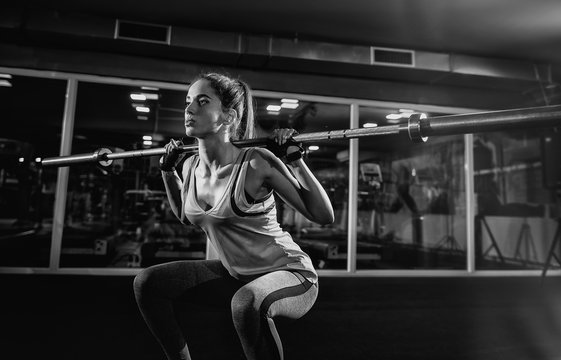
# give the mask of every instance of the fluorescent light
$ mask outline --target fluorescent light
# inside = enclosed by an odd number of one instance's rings
[[[277,112],[281,110],[281,106],[279,105],[268,105],[266,109],[268,111],[277,111]]]
[[[11,85],[10,81],[6,80],[0,80],[0,87],[12,87],[12,83]]]
[[[399,109],[399,112],[404,113],[414,113],[414,110],[408,109]]]
[[[140,101],[153,100],[158,100],[159,98],[159,94],[155,93],[151,93],[141,92],[139,93],[131,93],[130,96],[132,100]]]
[[[152,140],[152,136],[148,135],[144,135],[143,138],[143,140],[147,141],[151,141]]]
[[[296,99],[292,99],[284,98],[282,100],[281,98],[281,103],[289,103],[298,104],[299,102],[300,101]]]
[[[148,146],[152,145],[152,141],[146,140],[142,142],[144,143],[143,144],[147,146]]]
[[[277,116],[281,114],[277,111],[268,111],[267,113],[268,115],[272,115]]]
[[[137,101],[146,101],[147,97],[143,94],[139,93],[131,93],[130,96],[131,99]]]
[[[146,96],[144,97],[148,100],[158,100],[159,98],[159,94],[153,93],[141,93],[141,95]]]
[[[146,116],[137,116],[138,121],[139,120],[144,120],[142,121],[148,120],[148,117]]]
[[[310,145],[309,147],[308,145],[308,150],[311,151],[315,151],[319,150],[319,146],[315,145]]]
[[[18,161],[21,163],[23,163],[25,159],[22,157],[20,157],[19,159],[18,157]]]
[[[10,74],[0,74],[0,78],[7,79],[12,79],[12,75]]]
[[[149,113],[150,112],[150,108],[145,106],[136,106],[135,108],[137,112],[145,113]]]
[[[363,127],[366,128],[371,128],[376,127],[379,125],[376,123],[366,122],[368,123],[363,124]]]
[[[42,160],[41,157],[37,157],[35,160],[36,163],[41,163]]]
[[[142,90],[155,91],[159,91],[159,88],[154,87],[142,86],[141,88]]]
[[[298,108],[299,104],[298,103],[294,103],[284,102],[281,104],[281,108],[295,109]]]
[[[396,120],[401,119],[402,115],[401,114],[397,114],[393,113],[394,114],[390,114],[386,115],[386,119],[391,120]]]

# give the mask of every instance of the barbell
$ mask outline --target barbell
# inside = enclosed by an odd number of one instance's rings
[[[348,139],[373,136],[397,135],[406,133],[411,140],[418,143],[427,141],[427,137],[487,132],[528,128],[539,128],[561,126],[561,105],[553,105],[551,106],[535,107],[485,112],[427,117],[419,113],[412,114],[406,123],[376,127],[326,131],[299,134],[293,137],[296,142],[306,142],[336,139]],[[41,162],[41,166],[66,166],[80,163],[97,162],[103,166],[110,166],[113,160],[120,159],[155,156],[160,156],[166,153],[164,147],[148,149],[118,152],[113,153],[110,149],[102,148],[91,153],[45,158]],[[264,146],[267,142],[267,138],[258,138],[232,141],[234,145],[241,147]],[[180,147],[182,152],[194,151],[198,150],[198,145],[184,145]]]

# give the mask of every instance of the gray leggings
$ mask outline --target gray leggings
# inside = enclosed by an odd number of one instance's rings
[[[308,312],[313,305],[318,295],[318,286],[310,282],[297,272],[285,271],[277,271],[269,273],[246,283],[232,277],[218,260],[198,260],[194,261],[176,261],[152,266],[141,271],[134,279],[134,290],[137,303],[146,323],[162,347],[168,359],[178,359],[180,351],[185,347],[186,343],[173,309],[173,302],[182,301],[222,307],[231,309],[233,322],[245,354],[248,360],[283,359],[283,349],[273,319],[278,316],[294,319],[298,319]]]

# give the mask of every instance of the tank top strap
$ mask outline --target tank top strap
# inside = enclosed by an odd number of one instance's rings
[[[251,157],[255,150],[255,148],[246,148],[242,151],[245,151],[240,162],[234,179],[233,179],[230,197],[231,210],[237,215],[241,217],[258,216],[266,214],[270,212],[274,206],[274,201],[270,201],[272,197],[272,192],[262,199],[258,199],[250,205],[247,201],[247,197],[245,189],[245,182],[248,168]]]

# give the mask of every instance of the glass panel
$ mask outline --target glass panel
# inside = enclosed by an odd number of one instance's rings
[[[479,269],[542,269],[547,262],[547,256],[551,254],[550,268],[559,268],[559,238],[555,239],[557,245],[551,249],[558,225],[559,210],[556,200],[561,181],[559,159],[561,151],[561,139],[557,131],[549,129],[545,131],[532,130],[520,131],[509,131],[474,135],[474,182],[477,204],[475,221],[476,247],[476,264]]]
[[[177,259],[201,259],[205,257],[206,240],[202,232],[194,226],[181,224],[170,211],[157,164],[158,157],[117,160],[107,168],[94,164],[71,166],[61,260],[62,267],[142,267]],[[129,95],[141,89],[128,86],[85,83],[79,83],[75,127],[72,153],[91,153],[101,148],[109,148],[112,152],[162,146],[172,138],[183,138],[186,144],[194,140],[184,137],[183,118],[184,92],[158,89],[158,100],[146,100],[151,112],[138,114]],[[279,202],[279,218],[283,226],[292,233],[298,243],[310,254],[318,268],[345,268],[346,220],[346,190],[348,166],[345,159],[337,160],[337,154],[344,153],[348,147],[348,141],[320,141],[314,144],[320,149],[308,148],[308,164],[336,201],[336,225],[322,227],[312,223]],[[256,116],[259,121],[259,136],[264,136],[275,127],[292,127],[301,132],[342,129],[347,127],[349,116],[348,106],[300,102],[295,109],[284,108],[276,115],[269,114],[266,109],[267,104],[281,100],[256,99]],[[142,138],[146,135],[152,136],[152,145],[143,145]]]
[[[60,137],[63,117],[66,88],[66,81],[2,74],[0,78],[0,94],[2,113],[2,129],[0,143],[0,266],[49,267],[54,199],[57,170],[53,168],[42,168],[37,165],[37,157],[57,156],[60,148]]]
[[[360,139],[357,250],[357,269],[466,269],[466,227],[465,216],[464,151],[463,136],[451,136],[430,138],[426,143],[415,144],[404,135],[392,135],[380,137]],[[408,120],[407,111],[400,113],[394,109],[360,107],[360,126],[387,126]],[[427,114],[435,117],[441,114]]]
[[[68,194],[60,263],[62,267],[141,267],[177,259],[204,259],[206,243],[201,231],[190,225],[182,225],[170,210],[157,164],[158,156],[115,160],[108,168],[95,164],[83,164],[70,166]],[[135,86],[113,85],[79,82],[72,150],[72,154],[91,153],[104,147],[114,152],[146,149],[153,147],[162,147],[172,137],[177,139],[184,135],[183,116],[184,92],[164,89],[143,89]],[[132,100],[131,93],[149,94],[147,100]],[[136,106],[144,105],[149,108],[149,112],[138,112]],[[152,140],[143,140],[146,135]]]
[[[310,255],[317,269],[346,269],[347,254],[348,178],[348,152],[349,144],[348,140],[326,140],[311,142],[306,142],[306,162],[316,177],[325,188],[331,200],[335,213],[335,221],[332,225],[323,226],[313,223],[294,211],[279,199],[277,203],[280,223],[285,230],[289,231],[300,247]],[[267,105],[280,105],[282,99],[256,98],[256,117],[260,131],[260,135],[264,136],[275,128],[294,128],[300,133],[307,133],[347,129],[349,127],[350,109],[349,105],[340,105],[303,101],[298,101],[298,105],[295,109],[283,108],[277,112],[267,111]]]

